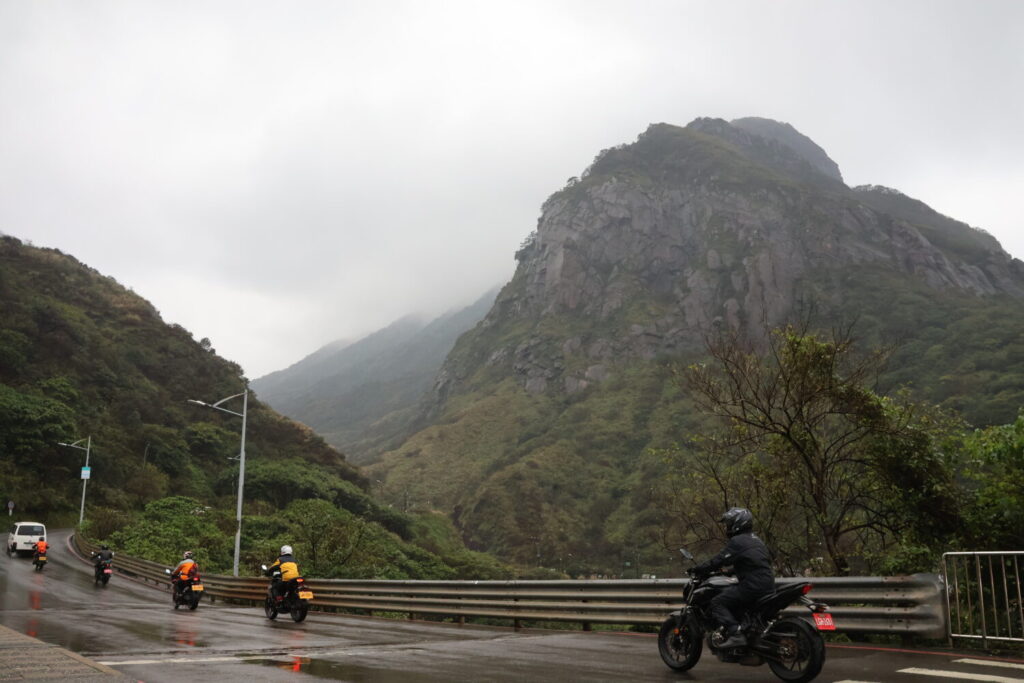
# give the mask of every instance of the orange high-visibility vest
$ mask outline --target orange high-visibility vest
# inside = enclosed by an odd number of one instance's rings
[[[188,577],[193,571],[197,571],[197,564],[191,560],[184,560],[175,568],[174,576]]]
[[[41,555],[45,554],[48,547],[47,541],[40,541],[35,544],[36,551]]]

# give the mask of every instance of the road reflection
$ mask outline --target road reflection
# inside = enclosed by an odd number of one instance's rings
[[[176,623],[173,639],[177,645],[191,647],[195,647],[196,643],[196,632],[190,628],[182,626]]]

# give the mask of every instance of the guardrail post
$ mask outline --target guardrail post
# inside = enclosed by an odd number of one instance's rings
[[[975,561],[976,577],[978,588],[978,592],[982,632],[982,642],[983,648],[987,648],[987,629],[984,598],[984,587],[981,570],[980,559],[978,555],[974,556]]]
[[[522,627],[520,619],[514,617],[513,622],[513,626],[514,630],[520,630]]]
[[[588,632],[592,631],[592,626],[591,622],[583,622],[582,625],[582,629],[584,632]]]
[[[460,614],[457,618],[457,622],[459,626],[464,626],[465,624],[465,616]]]

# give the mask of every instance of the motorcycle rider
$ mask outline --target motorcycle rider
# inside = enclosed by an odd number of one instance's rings
[[[280,549],[280,557],[266,569],[266,575],[271,576],[276,567],[281,573],[280,581],[275,578],[271,584],[271,593],[276,602],[280,602],[289,590],[293,589],[300,575],[297,564],[292,555],[292,547],[284,544]]]
[[[183,553],[183,558],[171,573],[172,589],[176,595],[180,595],[188,581],[199,576],[198,564],[194,560],[194,552],[189,550]]]
[[[114,554],[106,544],[102,544],[98,552],[94,552],[91,554],[91,558],[94,563],[95,573],[98,579],[100,574],[102,564],[111,562]]]
[[[753,517],[750,511],[744,508],[731,508],[719,519],[724,525],[729,539],[726,546],[719,554],[691,570],[695,578],[703,578],[720,567],[731,566],[739,582],[725,589],[711,601],[711,614],[722,627],[727,638],[719,646],[724,649],[747,645],[745,636],[741,633],[737,615],[742,615],[744,608],[765,595],[774,591],[774,576],[771,565],[771,555],[763,541],[752,532]]]
[[[44,537],[39,537],[38,541],[33,545],[34,554],[32,559],[37,560],[41,556],[45,556],[48,548],[48,543],[46,542]]]

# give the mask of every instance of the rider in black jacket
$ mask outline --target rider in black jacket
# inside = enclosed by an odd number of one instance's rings
[[[90,557],[94,564],[94,568],[97,579],[100,577],[100,573],[101,563],[112,561],[114,554],[107,545],[101,545],[100,550],[92,553]]]
[[[740,582],[724,590],[711,601],[711,612],[716,621],[723,627],[727,638],[719,647],[728,648],[746,646],[746,638],[740,631],[737,615],[742,614],[744,608],[774,590],[774,577],[771,565],[771,556],[764,542],[752,532],[753,518],[749,510],[742,508],[732,508],[722,515],[721,520],[725,525],[729,540],[725,548],[713,558],[693,568],[692,573],[698,577],[706,576],[718,568],[730,566]]]

